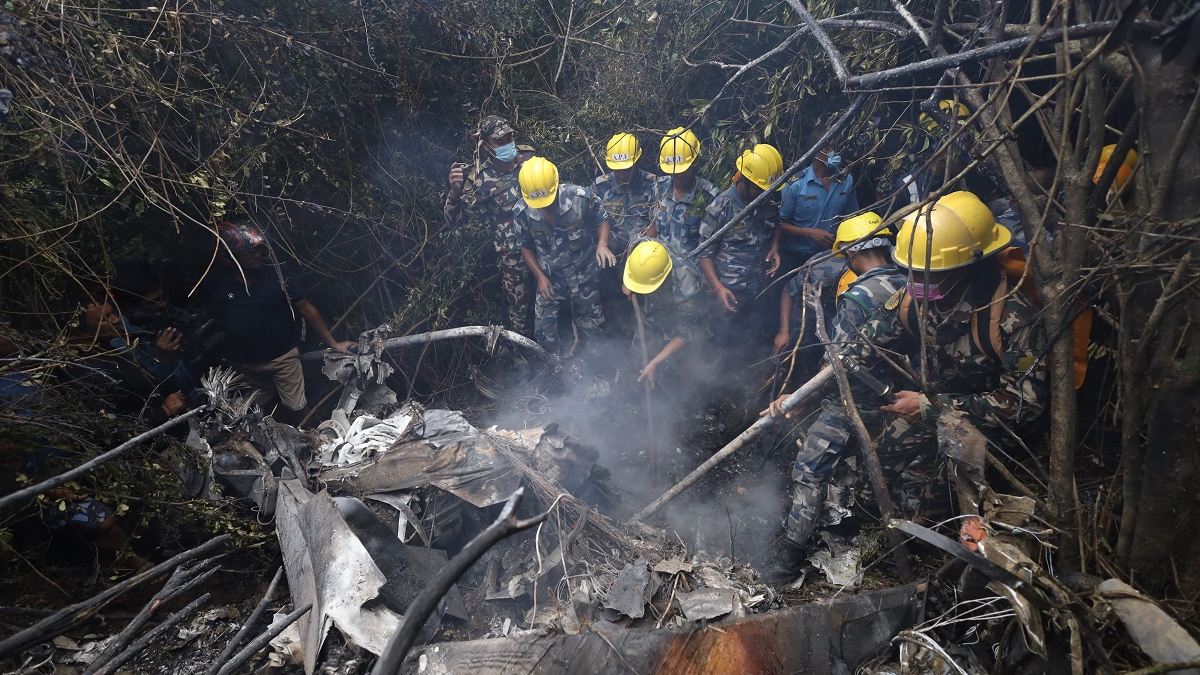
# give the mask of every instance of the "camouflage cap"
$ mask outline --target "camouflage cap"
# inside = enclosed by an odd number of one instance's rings
[[[505,118],[495,115],[488,115],[480,122],[479,129],[480,138],[493,141],[498,141],[508,134],[513,134],[514,131]]]

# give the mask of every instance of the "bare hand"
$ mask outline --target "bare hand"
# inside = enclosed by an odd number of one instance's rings
[[[605,268],[614,267],[617,263],[616,257],[606,245],[598,245],[596,252],[596,260],[599,267],[603,269]]]
[[[788,348],[790,341],[790,335],[786,332],[780,332],[775,335],[773,346],[773,355],[778,355]]]
[[[465,179],[464,165],[456,163],[452,165],[448,178],[452,195],[456,196],[461,194]]]
[[[778,249],[772,248],[768,253],[765,260],[768,264],[767,275],[773,277],[780,268],[782,261]]]
[[[904,390],[896,393],[896,400],[889,404],[881,407],[882,411],[890,412],[900,416],[908,420],[913,421],[920,419],[921,415],[921,406],[918,392]]]
[[[764,410],[759,413],[759,417],[770,416],[774,418],[784,417],[789,419],[802,410],[805,406],[803,402],[791,409],[785,412],[783,408],[784,403],[791,394],[783,393],[769,405],[768,409]]]
[[[164,398],[161,408],[168,417],[173,417],[185,411],[186,409],[186,399],[181,391],[177,391]]]
[[[623,284],[622,285],[622,292],[627,299],[632,299],[633,295],[633,291]]]
[[[552,286],[548,277],[544,275],[538,277],[537,286],[537,292],[544,300],[553,300]]]
[[[174,328],[167,328],[156,333],[155,346],[167,356],[173,355],[180,350],[182,339],[182,333]]]
[[[356,345],[356,343],[352,341],[342,341],[338,342],[335,342],[330,345],[330,349],[345,354],[352,354],[350,347]]]
[[[645,367],[641,372],[638,378],[638,382],[647,381],[651,389],[654,389],[656,385],[656,374],[657,362],[652,360]]]
[[[801,231],[805,237],[817,244],[826,247],[832,247],[835,240],[834,234],[823,230],[812,228],[801,228]]]
[[[736,295],[724,286],[719,286],[715,292],[720,303],[727,311],[736,313],[737,302]]]

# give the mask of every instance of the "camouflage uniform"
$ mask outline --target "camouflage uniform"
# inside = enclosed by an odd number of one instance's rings
[[[931,384],[937,391],[932,396],[920,395],[922,420],[912,425],[900,417],[892,420],[875,441],[884,464],[904,462],[921,452],[936,446],[936,420],[941,406],[962,410],[981,431],[995,439],[1002,438],[1001,422],[1010,427],[1022,425],[1038,417],[1045,407],[1048,388],[1048,376],[1045,363],[1046,335],[1038,310],[1020,291],[1007,293],[998,323],[1002,351],[993,358],[971,336],[972,307],[980,307],[978,321],[981,336],[988,331],[992,290],[997,288],[999,272],[988,268],[989,275],[977,275],[958,304],[945,312],[930,304],[925,341]],[[908,354],[912,367],[920,368],[916,353],[918,324],[910,311],[911,332],[900,315],[905,308],[905,290],[900,290],[884,303],[884,309],[864,325],[862,334],[881,349]],[[871,365],[879,360],[871,348],[861,341],[850,344],[851,354]]]
[[[540,269],[551,281],[553,299],[547,300],[538,295],[535,301],[535,338],[547,351],[559,352],[558,316],[562,303],[570,302],[574,322],[584,337],[593,342],[599,339],[604,320],[599,300],[598,273],[595,256],[597,230],[601,216],[599,202],[590,189],[570,184],[559,184],[556,204],[559,219],[553,227],[543,218],[539,210],[531,208],[522,199],[513,210],[513,236],[517,245],[534,251]]]
[[[592,189],[600,201],[603,218],[610,226],[608,247],[619,260],[627,251],[630,241],[644,234],[653,220],[655,207],[659,203],[661,190],[669,181],[669,177],[658,178],[653,174],[634,168],[629,186],[622,187],[616,181],[613,172],[606,173],[596,178]]]
[[[451,227],[463,227],[472,213],[493,229],[495,249],[499,258],[500,281],[508,303],[509,322],[511,330],[532,337],[531,315],[532,311],[533,276],[526,266],[512,233],[512,210],[521,198],[518,176],[521,163],[533,155],[532,147],[518,146],[520,152],[517,160],[510,169],[497,168],[494,158],[489,157],[476,164],[476,168],[465,177],[463,193],[459,200],[453,200],[448,196],[444,205],[444,211],[447,222]],[[496,116],[487,116],[480,125],[481,136],[497,138],[512,132],[506,121]]]
[[[823,401],[816,421],[810,426],[797,454],[792,474],[793,486],[792,506],[785,522],[786,537],[798,546],[806,543],[818,523],[825,500],[826,486],[853,434],[853,428],[839,395],[830,395]],[[837,300],[837,311],[832,321],[833,326],[832,341],[838,345],[845,345],[856,340],[858,331],[876,311],[906,283],[906,275],[892,264],[873,268],[856,280]],[[881,417],[877,409],[883,402],[874,393],[851,378],[852,393],[862,418],[870,426],[878,426]],[[886,382],[891,374],[877,367],[872,374]]]
[[[686,257],[681,250],[659,239],[639,238],[634,244],[644,241],[657,241],[665,247],[672,261],[672,269],[663,285],[652,293],[639,296],[639,301],[643,303],[643,314],[650,351],[654,354],[674,338],[678,337],[689,342],[694,339],[697,328],[702,325],[704,315],[702,275],[696,263]]]
[[[655,222],[658,238],[662,241],[685,253],[694,249],[700,242],[700,225],[709,204],[713,203],[719,195],[717,188],[704,178],[697,176],[691,189],[679,199],[675,199],[669,179],[661,192],[661,201],[655,215]]]
[[[769,319],[775,315],[765,308],[768,303],[756,297],[766,282],[766,260],[775,226],[773,214],[777,212],[762,204],[725,233],[698,255],[712,260],[720,283],[735,294],[738,311],[732,314],[719,305],[713,307],[709,328],[715,343],[723,348],[723,355],[732,359],[726,363],[727,367],[738,371],[758,358],[753,350],[745,349],[746,345],[770,344],[766,340]],[[707,240],[745,206],[737,195],[735,184],[718,196],[707,208],[699,229],[700,240]]]
[[[766,256],[769,250],[775,224],[769,210],[760,206],[735,226],[726,232],[713,244],[700,253],[700,257],[713,260],[718,278],[725,287],[737,294],[740,303],[744,295],[754,295],[760,290],[766,277]],[[721,193],[707,208],[699,229],[700,241],[707,240],[720,228],[730,221],[745,205],[736,194],[736,184]]]
[[[599,270],[599,289],[608,332],[615,335],[628,335],[633,332],[634,318],[631,304],[623,295],[621,277],[625,259],[633,239],[643,236],[653,219],[655,209],[660,199],[660,191],[667,177],[661,178],[642,170],[634,168],[628,186],[618,186],[613,171],[597,177],[592,187],[601,205],[602,223],[607,222],[610,228],[607,246],[616,258],[616,265]]]

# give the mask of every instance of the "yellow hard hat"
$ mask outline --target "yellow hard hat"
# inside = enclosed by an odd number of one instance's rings
[[[1012,234],[1003,226],[996,223],[990,209],[975,195],[964,190],[945,195],[933,205],[906,216],[901,225],[895,244],[894,257],[897,264],[908,269],[936,271],[953,269],[969,265],[1008,247],[1012,240]]]
[[[769,189],[772,183],[771,164],[769,160],[752,150],[746,150],[736,161],[736,166],[740,175],[764,190]]]
[[[840,297],[858,278],[856,273],[851,269],[847,269],[840,277],[837,285],[836,296]]]
[[[1131,149],[1126,155],[1121,167],[1118,168],[1115,183],[1116,189],[1121,189],[1132,174],[1134,168],[1138,162],[1138,154]],[[1116,144],[1105,145],[1102,151],[1099,163],[1093,177],[1093,183],[1098,183],[1105,169],[1108,162],[1116,149]]]
[[[606,148],[605,162],[608,167],[616,170],[632,168],[642,154],[638,141],[632,134],[625,132],[618,132],[608,142]]]
[[[779,150],[770,144],[761,143],[754,146],[753,151],[767,160],[770,168],[770,175],[772,184],[784,170],[784,160]]]
[[[948,117],[954,118],[956,122],[964,119],[970,117],[970,110],[961,102],[957,104],[957,110],[953,100],[949,99],[944,99],[939,102],[938,106],[942,113]],[[936,120],[925,113],[921,113],[919,117],[919,123],[924,129],[930,133],[935,133],[940,130],[940,126]]]
[[[533,208],[544,208],[555,202],[559,183],[559,174],[556,166],[544,157],[536,156],[524,162],[521,167],[518,177],[523,196],[527,204]]]
[[[660,287],[674,266],[665,246],[656,241],[644,241],[635,247],[628,257],[623,274],[623,284],[635,293],[644,294],[652,293]]]
[[[886,228],[876,233],[877,228],[882,224],[882,218],[874,212],[868,212],[842,221],[838,227],[832,249],[835,254],[842,255],[838,252],[849,244],[874,232],[876,237],[882,238],[892,235],[891,229]]]
[[[690,168],[700,153],[700,144],[695,134],[689,129],[680,127],[669,130],[660,143],[659,167],[667,175],[680,173]]]

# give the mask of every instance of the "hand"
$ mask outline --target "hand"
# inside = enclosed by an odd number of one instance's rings
[[[898,415],[910,421],[915,421],[921,418],[921,406],[918,392],[904,390],[896,393],[896,400],[889,404],[881,407],[882,411],[890,412]]]
[[[172,356],[181,349],[182,333],[174,328],[167,328],[156,333],[155,343],[156,347],[167,356]]]
[[[352,341],[342,341],[340,342],[335,342],[329,345],[329,348],[335,351],[345,354],[353,354],[349,347],[357,345]]]
[[[832,247],[835,240],[834,234],[823,230],[812,228],[801,228],[802,235],[815,243],[824,247]]]
[[[168,417],[173,417],[185,411],[187,406],[185,397],[181,391],[177,391],[164,398],[161,408]]]
[[[596,260],[599,267],[603,269],[604,268],[614,267],[617,263],[616,257],[606,245],[598,245],[596,252]]]
[[[783,408],[784,403],[791,394],[783,393],[769,405],[768,409],[760,412],[758,417],[770,416],[774,418],[783,417],[790,419],[797,414],[804,410],[807,406],[807,400],[802,401],[790,410],[785,412]]]
[[[451,195],[455,197],[461,194],[465,179],[465,174],[464,172],[465,166],[459,163],[456,163],[452,165],[448,178],[450,186]]]
[[[790,336],[788,332],[781,331],[775,335],[773,346],[773,355],[778,355],[784,352],[790,344]]]
[[[546,300],[553,300],[552,287],[551,283],[548,277],[544,275],[539,275],[537,283],[537,291],[539,296]]]
[[[773,277],[779,269],[782,262],[778,248],[771,248],[765,260],[768,264],[767,275]]]
[[[622,285],[622,292],[627,299],[632,299],[633,295],[633,291],[623,284]]]
[[[638,382],[646,381],[649,383],[650,389],[654,389],[656,385],[656,370],[658,362],[651,360],[644,368],[641,372],[638,378]]]
[[[715,292],[720,303],[727,311],[736,313],[737,301],[735,294],[724,286],[719,286]]]

